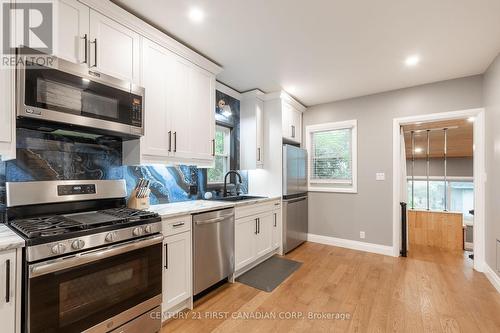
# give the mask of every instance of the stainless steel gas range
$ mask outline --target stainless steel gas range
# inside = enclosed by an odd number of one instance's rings
[[[161,327],[161,320],[157,314],[161,313],[162,251],[161,218],[154,213],[125,208],[126,189],[124,181],[56,181],[7,183],[7,216],[10,227],[25,238],[27,246],[24,251],[23,276],[23,332],[135,332],[148,333],[158,332]]]

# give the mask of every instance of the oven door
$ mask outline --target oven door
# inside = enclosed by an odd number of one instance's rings
[[[27,317],[27,331],[31,333],[40,332],[108,332],[161,305],[162,268],[162,235],[146,238],[45,262],[29,265]],[[159,331],[161,324],[160,318],[152,316],[141,316],[147,320],[143,327],[155,327],[154,331]]]
[[[18,85],[17,94],[18,104],[17,115],[21,117],[30,118],[104,130],[138,136],[143,135],[143,103],[144,89],[106,75],[90,71],[83,66],[70,63],[61,59],[55,59],[51,66],[43,66],[26,62],[20,62],[17,71],[17,79]]]

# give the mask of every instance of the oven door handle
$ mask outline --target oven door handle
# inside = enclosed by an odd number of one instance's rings
[[[33,278],[65,269],[89,263],[103,259],[153,245],[158,243],[162,243],[163,239],[162,234],[150,237],[111,246],[103,249],[99,249],[86,252],[67,257],[60,258],[32,265],[29,266],[29,278]]]

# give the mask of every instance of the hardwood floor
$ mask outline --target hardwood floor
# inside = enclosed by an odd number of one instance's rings
[[[396,258],[312,243],[305,243],[286,257],[303,263],[302,267],[271,293],[263,292],[239,283],[225,285],[196,302],[194,310],[182,313],[180,318],[170,320],[161,332],[378,332],[500,332],[500,296],[484,275],[473,270],[471,261],[461,251],[455,252],[426,248],[413,248],[408,258]],[[349,319],[307,319],[309,312],[318,316],[341,313],[350,315]],[[276,316],[276,318],[255,319],[260,316]],[[295,314],[303,318],[287,318]]]

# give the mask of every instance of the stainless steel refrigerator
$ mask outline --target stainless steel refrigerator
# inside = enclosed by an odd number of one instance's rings
[[[290,145],[285,144],[283,147],[283,237],[283,246],[285,254],[297,247],[307,239],[308,227],[308,206],[307,183],[307,150]]]

